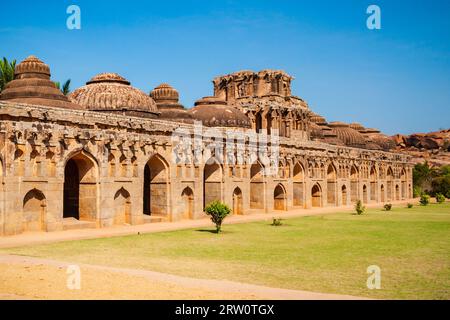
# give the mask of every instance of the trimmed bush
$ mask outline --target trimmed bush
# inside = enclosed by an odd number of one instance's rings
[[[216,226],[216,233],[220,233],[222,223],[226,216],[230,214],[231,210],[227,205],[219,201],[212,201],[205,209],[205,213],[210,216],[211,220]]]
[[[439,193],[437,194],[436,195],[436,202],[440,204],[445,202],[445,196],[443,194]]]
[[[425,206],[429,204],[430,200],[430,196],[426,194],[422,194],[419,201],[422,206]]]
[[[407,203],[407,208],[410,208],[408,209],[413,208],[413,204],[411,203]]]
[[[388,203],[384,205],[385,212],[386,211],[391,211],[392,207],[392,204],[390,203]]]
[[[355,205],[355,210],[357,215],[360,215],[364,213],[366,208],[362,205],[362,201],[360,200],[358,200]]]
[[[282,219],[280,218],[273,218],[272,226],[281,226],[282,224]]]

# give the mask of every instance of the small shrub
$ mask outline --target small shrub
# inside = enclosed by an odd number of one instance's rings
[[[419,201],[422,206],[427,206],[429,204],[430,200],[430,196],[426,194],[422,194]]]
[[[443,194],[439,193],[437,194],[436,195],[436,202],[440,204],[445,202],[445,196]]]
[[[407,203],[407,208],[410,208],[408,209],[413,208],[413,204],[411,203]]]
[[[273,218],[272,226],[281,226],[282,224],[282,219],[280,218]]]
[[[210,216],[210,217],[212,221],[216,226],[216,233],[220,233],[222,223],[226,216],[230,214],[231,210],[227,205],[219,201],[212,201],[205,209],[205,213]]]
[[[414,186],[413,189],[413,197],[416,198],[420,197],[420,196],[423,192],[422,188],[418,186]]]
[[[356,203],[355,208],[356,213],[359,215],[360,215],[364,213],[366,208],[362,205],[362,201],[360,200],[359,199]]]
[[[392,204],[390,203],[388,203],[384,205],[385,212],[386,211],[391,211],[392,207]]]

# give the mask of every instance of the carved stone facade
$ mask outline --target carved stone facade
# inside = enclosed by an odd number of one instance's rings
[[[12,94],[18,99],[11,99],[11,90],[0,93],[0,235],[10,235],[30,231],[52,231],[74,228],[97,227],[202,218],[205,204],[217,198],[232,207],[234,214],[250,214],[256,211],[269,212],[275,210],[283,211],[300,208],[349,205],[359,199],[366,203],[382,203],[412,197],[412,165],[408,156],[363,147],[355,148],[342,143],[332,144],[318,138],[312,141],[313,115],[304,101],[291,95],[290,88],[291,77],[282,72],[264,71],[258,73],[242,72],[214,79],[215,96],[200,99],[195,112],[174,106],[180,113],[174,118],[169,117],[170,103],[178,104],[178,94],[167,84],[152,93],[157,103],[144,97],[129,86],[129,82],[117,75],[107,82],[115,88],[104,87],[110,96],[103,101],[95,96],[104,93],[100,90],[82,89],[91,92],[87,100],[80,90],[69,102],[60,97],[55,105],[39,99],[30,104],[28,95],[38,91],[29,88],[38,82],[31,81],[21,94]],[[279,163],[276,175],[265,175],[263,166],[258,159],[251,163],[236,164],[211,161],[196,162],[192,159],[181,164],[174,161],[175,148],[172,137],[174,131],[182,129],[196,134],[190,119],[195,119],[225,135],[232,125],[236,132],[279,129],[282,134],[279,140]],[[50,76],[49,69],[35,65],[43,62],[33,60],[34,69],[46,71],[43,75],[33,73],[22,64],[17,65],[21,75],[25,74],[27,79]],[[133,94],[134,101],[143,101],[143,106],[127,104],[127,93]],[[161,117],[155,109],[157,104],[164,104],[165,117]],[[172,94],[173,101],[163,100],[166,91]],[[97,77],[94,84],[105,83],[105,77]],[[85,105],[82,101],[92,101],[95,105]],[[246,157],[247,151],[235,154]],[[243,143],[248,147],[250,140]]]

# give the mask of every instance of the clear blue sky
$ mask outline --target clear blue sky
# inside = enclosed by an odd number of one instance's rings
[[[0,55],[21,60],[32,53],[50,65],[53,80],[73,79],[72,89],[81,86],[94,75],[101,72],[116,72],[126,77],[135,86],[147,92],[160,83],[166,81],[179,90],[182,102],[188,108],[200,97],[213,94],[211,80],[216,76],[240,70],[282,69],[294,76],[293,93],[305,99],[313,110],[325,116],[328,120],[357,121],[369,127],[377,127],[389,134],[431,131],[450,127],[450,0],[418,1],[343,0],[339,1],[267,1],[263,0],[217,1],[74,1],[8,1],[2,4],[0,24]],[[381,6],[382,30],[370,30],[366,28],[366,9],[371,3]],[[81,7],[82,30],[67,30],[66,25],[66,9],[71,3]]]

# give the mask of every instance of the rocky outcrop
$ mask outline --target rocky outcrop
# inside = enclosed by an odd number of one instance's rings
[[[396,144],[396,149],[399,151],[413,156],[415,162],[422,162],[426,160],[431,163],[437,165],[450,164],[450,129],[427,133],[417,133],[409,135],[405,135],[397,134],[392,137]]]

